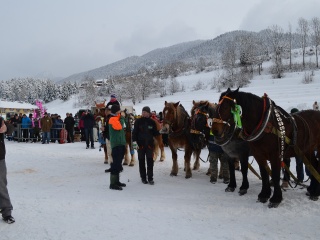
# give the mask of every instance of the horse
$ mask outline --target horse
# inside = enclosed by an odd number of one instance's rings
[[[320,112],[312,110],[301,111],[290,115],[284,110],[273,102],[266,94],[262,98],[250,93],[240,92],[239,89],[232,91],[229,89],[221,94],[217,108],[213,115],[213,119],[212,130],[216,138],[215,139],[218,144],[223,144],[227,142],[232,138],[236,131],[235,130],[240,129],[240,136],[249,143],[249,147],[259,166],[262,179],[262,189],[258,196],[258,201],[264,203],[269,200],[269,208],[274,208],[278,207],[282,200],[282,193],[280,185],[280,172],[283,159],[298,156],[302,158],[305,164],[312,173],[310,185],[307,189],[311,200],[317,200],[320,194],[320,165],[317,160],[320,152]],[[274,188],[273,196],[270,199],[271,191],[267,167],[268,159],[271,165],[272,177]],[[314,154],[316,149],[317,155]]]
[[[125,110],[121,112],[121,113],[125,120],[125,126],[126,124],[125,131],[125,136],[126,142],[125,151],[125,155],[124,159],[123,164],[124,165],[134,166],[135,160],[134,154],[134,150],[132,144],[132,127],[134,123],[134,117],[132,113],[129,113],[125,108]]]
[[[160,160],[161,162],[165,160],[165,155],[164,146],[162,138],[162,135],[157,135],[159,136],[154,137],[154,146],[153,159],[155,162],[160,154]],[[156,124],[157,130],[160,131],[161,129],[162,128],[160,122],[155,119],[151,118]]]
[[[101,126],[105,127],[106,112],[105,105],[106,99],[104,102],[100,103],[98,103],[95,101],[96,108],[94,113],[96,117],[95,120],[98,124],[101,123]],[[99,131],[99,141],[101,145],[101,149],[102,147],[104,151],[104,163],[107,164],[108,164],[109,158],[108,156],[106,142],[104,141],[104,137],[102,136],[102,132]]]
[[[228,192],[234,192],[236,187],[237,187],[235,175],[235,163],[236,159],[239,159],[241,164],[242,184],[239,190],[239,195],[243,195],[246,194],[249,187],[249,184],[247,176],[248,170],[248,162],[250,151],[248,143],[240,138],[235,134],[231,140],[226,144],[221,146],[224,152],[230,157],[228,162],[230,175],[230,181],[225,191]],[[191,117],[193,120],[192,128],[193,127],[195,131],[204,133],[206,137],[206,140],[208,140],[210,132],[210,127],[207,123],[207,120],[212,118],[215,111],[216,105],[207,101],[201,101],[197,102],[193,101],[193,106],[191,110]]]
[[[160,132],[163,133],[168,133],[168,141],[172,156],[173,163],[172,168],[170,175],[173,176],[177,176],[178,171],[177,152],[178,148],[184,148],[185,152],[184,159],[185,173],[185,178],[189,178],[193,176],[192,175],[190,164],[191,155],[194,153],[196,160],[194,164],[193,170],[198,170],[200,165],[199,161],[201,150],[204,146],[203,144],[199,144],[198,140],[200,135],[193,134],[189,131],[191,130],[190,123],[190,119],[189,115],[183,106],[178,102],[174,103],[165,101],[163,112],[163,126]]]

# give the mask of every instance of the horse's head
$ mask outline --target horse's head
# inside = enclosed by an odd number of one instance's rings
[[[201,101],[197,102],[193,101],[193,106],[191,110],[191,129],[190,131],[192,135],[193,141],[195,143],[200,146],[193,146],[196,148],[202,148],[205,146],[210,134],[210,129],[207,123],[210,116],[212,117],[212,116],[215,106],[214,104],[207,101]]]
[[[220,97],[219,102],[216,108],[216,111],[213,112],[211,127],[212,133],[214,134],[216,143],[220,145],[223,145],[229,141],[233,135],[234,132],[236,127],[236,124],[234,120],[234,116],[232,112],[235,111],[236,102],[235,101],[236,97],[238,93],[239,89],[232,91],[229,87],[227,91],[222,93]]]
[[[174,103],[165,101],[165,106],[162,112],[163,112],[163,125],[161,130],[159,131],[164,134],[168,134],[177,119],[177,111],[180,102]]]

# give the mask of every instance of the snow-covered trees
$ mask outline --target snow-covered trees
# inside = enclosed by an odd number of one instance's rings
[[[307,20],[303,18],[299,18],[298,23],[297,33],[299,34],[300,38],[300,45],[302,49],[303,65],[304,68],[305,66],[305,55],[307,44],[309,29],[309,25]]]
[[[320,45],[320,19],[316,17],[312,18],[312,19],[310,24],[312,32],[311,35],[312,43],[315,47],[316,63],[317,68],[319,68],[318,59],[318,48]]]
[[[283,77],[283,72],[284,72],[282,60],[288,46],[287,44],[286,37],[283,30],[280,26],[276,25],[272,25],[274,26],[269,27],[267,31],[267,37],[272,49],[270,50],[273,54],[274,63],[275,63],[274,67],[272,70],[274,77],[279,78]]]

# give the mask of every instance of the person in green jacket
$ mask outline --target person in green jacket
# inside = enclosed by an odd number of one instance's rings
[[[121,117],[120,110],[120,105],[112,105],[111,110],[111,116],[109,120],[109,128],[110,142],[112,150],[112,154],[113,162],[111,163],[110,176],[110,189],[118,190],[122,190],[122,187],[126,187],[126,184],[119,182],[119,175],[122,170],[122,161],[124,157],[125,152],[125,148],[126,142],[124,129],[125,127],[125,122],[123,117]]]

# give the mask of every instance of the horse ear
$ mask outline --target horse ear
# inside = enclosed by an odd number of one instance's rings
[[[231,92],[231,89],[229,87],[226,92],[227,93]]]
[[[239,87],[233,92],[238,93],[239,91]]]
[[[167,101],[165,101],[165,105],[167,105]]]
[[[179,100],[178,102],[174,104],[174,107],[177,108],[180,102]]]
[[[195,101],[193,99],[193,105],[195,105]]]

